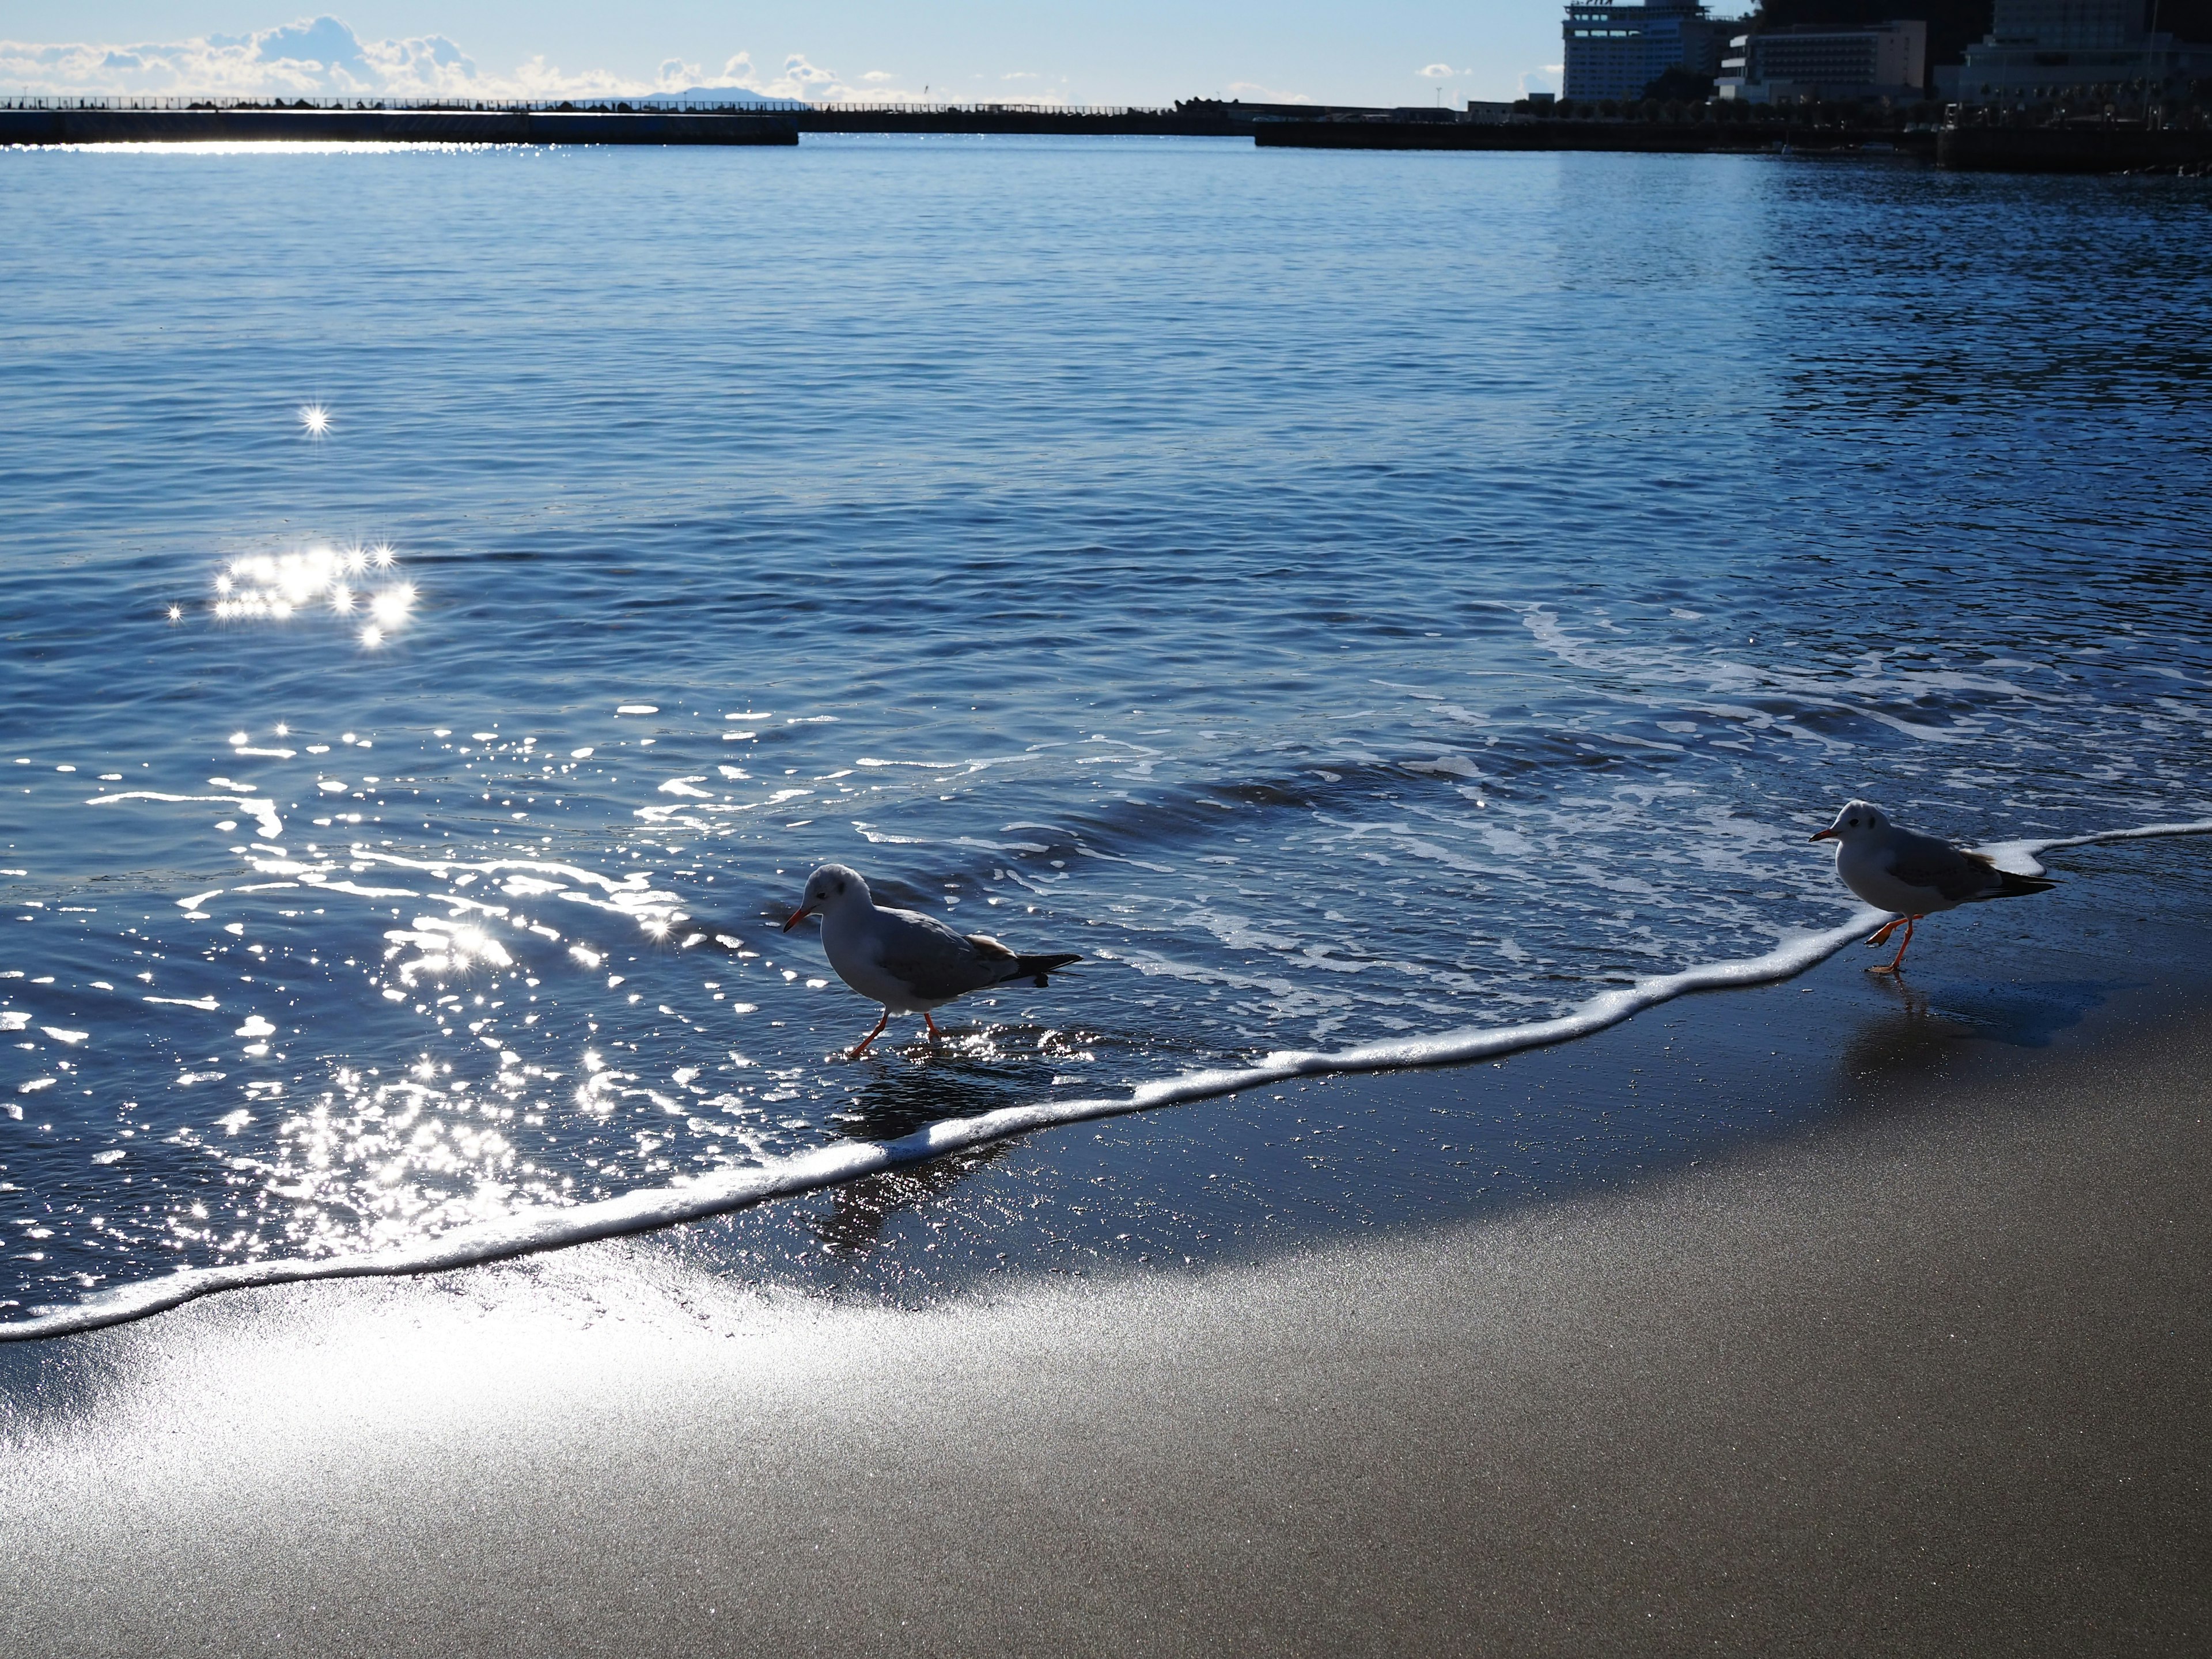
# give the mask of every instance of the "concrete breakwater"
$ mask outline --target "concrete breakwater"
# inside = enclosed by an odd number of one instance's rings
[[[1820,126],[1781,121],[1669,122],[1541,120],[1513,124],[1352,122],[1279,122],[1254,128],[1255,142],[1261,148],[1289,148],[1528,152],[1564,150],[1680,154],[1765,152],[1784,148],[1810,150],[1891,149],[1933,157],[1936,150],[1936,132],[1881,127]]]
[[[2212,128],[2147,128],[2140,125],[2097,125],[2037,126],[1966,125],[1947,129],[1940,136],[1938,159],[1945,167],[1970,171],[2102,173],[2169,170],[2200,171],[2212,167]]]
[[[1388,112],[1316,110],[1316,119],[1202,101],[1173,109],[1091,110],[1007,107],[721,109],[137,108],[122,106],[0,107],[0,145],[264,141],[524,144],[795,145],[800,132],[1249,137],[1261,148],[1520,152],[1578,150],[1669,154],[1889,150],[1922,156],[1960,170],[2105,173],[2212,167],[2212,131],[2124,124],[2060,126],[1963,125],[1942,130],[1798,120],[1520,120],[1507,124],[1390,118]]]
[[[1259,147],[1525,152],[1571,150],[1660,153],[1891,150],[1934,160],[1945,168],[1968,171],[2103,173],[2172,170],[2200,172],[2212,167],[2212,129],[2145,127],[2138,122],[2072,125],[1964,125],[1938,130],[1782,121],[1668,122],[1540,120],[1508,125],[1280,121],[1253,128]]]
[[[787,112],[800,132],[970,135],[1249,137],[1255,129],[1255,117],[1216,105],[1200,108],[1098,110],[980,106],[943,108],[852,108],[825,105]]]
[[[786,115],[689,112],[365,109],[143,109],[85,107],[72,109],[0,109],[0,144],[29,144],[289,141],[524,144],[794,145],[798,129]]]
[[[286,140],[494,143],[790,144],[799,132],[850,133],[1245,137],[1253,131],[1255,117],[1221,106],[1182,109],[1064,109],[1009,106],[932,107],[772,106],[763,110],[543,109],[139,108],[88,106],[74,108],[0,108],[0,143],[24,144]]]

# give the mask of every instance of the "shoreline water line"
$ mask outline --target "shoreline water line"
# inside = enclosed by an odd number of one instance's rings
[[[1560,1017],[1503,1028],[1468,1028],[1328,1051],[1275,1050],[1249,1066],[1210,1068],[1137,1085],[1124,1096],[1030,1103],[968,1117],[943,1119],[893,1139],[827,1146],[787,1159],[568,1207],[539,1206],[461,1227],[403,1249],[313,1259],[289,1258],[191,1269],[97,1293],[76,1304],[0,1323],[0,1343],[66,1336],[130,1322],[221,1291],[331,1279],[404,1276],[447,1271],[692,1222],[832,1187],[1027,1133],[1189,1103],[1302,1077],[1455,1065],[1545,1048],[1593,1035],[1692,992],[1755,987],[1794,978],[1849,946],[1887,914],[1863,905],[1846,923],[1789,939],[1762,956],[1698,965],[1599,994]],[[2040,854],[2100,843],[2212,834],[2212,818],[2059,837],[1991,843],[1979,849],[2006,868],[2040,874]]]

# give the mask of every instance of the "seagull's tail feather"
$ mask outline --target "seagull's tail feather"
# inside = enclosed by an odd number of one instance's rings
[[[1996,872],[1997,883],[1976,896],[1977,901],[2026,896],[2051,890],[2058,884],[2046,878],[2028,876],[1999,869]]]
[[[1048,988],[1048,975],[1082,960],[1079,953],[1063,953],[1018,956],[1015,977],[1030,979],[1038,988]]]

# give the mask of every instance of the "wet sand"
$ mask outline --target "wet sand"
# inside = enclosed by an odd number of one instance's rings
[[[0,1650],[28,1654],[1362,1652],[2182,1653],[2212,1646],[2211,1263],[2212,1030],[2190,1000],[2115,997],[2061,1043],[1972,1048],[1895,1021],[1845,1047],[1859,1106],[1580,1195],[1194,1267],[987,1278],[916,1307],[744,1281],[642,1239],[428,1280],[298,1286],[218,1297],[138,1324],[7,1354],[0,1515]],[[1693,1022],[1752,1021],[1779,1072],[1735,1084],[1784,1091],[1798,1063],[1783,1036],[1857,998],[1856,963],[1836,963],[1818,988],[1696,1004]],[[1337,1080],[1332,1110],[1376,1097],[1449,1099],[1466,1073]],[[1565,1054],[1592,1076],[1636,1054],[1626,1034]]]

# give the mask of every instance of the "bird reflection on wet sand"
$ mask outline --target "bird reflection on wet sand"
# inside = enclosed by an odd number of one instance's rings
[[[864,1255],[881,1246],[884,1228],[891,1217],[948,1191],[1009,1151],[1015,1143],[1005,1140],[842,1185],[829,1191],[829,1209],[811,1218],[811,1226],[824,1249],[832,1254]],[[832,1116],[832,1129],[845,1139],[876,1141],[894,1139],[944,1118],[967,1115],[1008,1103],[1001,1088],[980,1089],[974,1071],[922,1065],[888,1073]]]
[[[1941,1068],[1950,1062],[1960,1043],[1973,1042],[2019,1050],[2049,1048],[2059,1033],[2079,1024],[2099,1006],[2127,988],[2117,981],[2064,981],[2037,984],[1997,984],[1966,981],[1941,983],[1932,988],[1890,976],[1868,981],[1883,1002],[1894,1005],[1895,1012],[1868,1018],[1846,1046],[1838,1061],[1844,1076],[1862,1085],[1870,1080],[1898,1080],[1912,1073]]]

